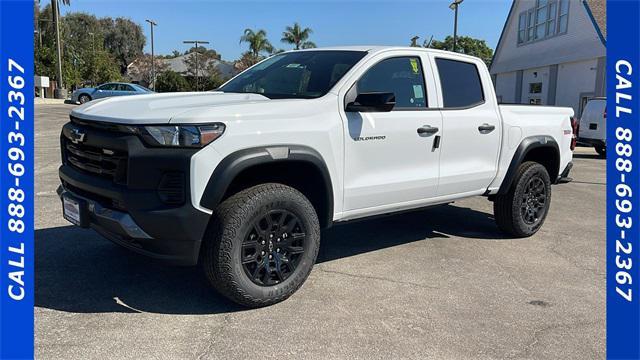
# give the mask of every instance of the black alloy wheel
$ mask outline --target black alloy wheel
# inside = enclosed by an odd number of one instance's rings
[[[304,251],[306,234],[303,224],[296,215],[286,210],[277,209],[269,211],[255,221],[245,238],[241,250],[241,261],[245,273],[253,283],[262,286],[271,286],[285,281],[295,270]]]
[[[521,212],[522,217],[525,223],[529,225],[534,225],[543,218],[547,208],[546,205],[546,190],[544,181],[538,176],[531,177],[526,185],[524,193],[522,197]]]

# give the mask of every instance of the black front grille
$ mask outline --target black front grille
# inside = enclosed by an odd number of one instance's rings
[[[74,144],[66,138],[63,143],[63,148],[65,160],[71,166],[81,171],[109,179],[118,184],[126,184],[127,178],[127,156],[126,152],[91,146],[80,144]]]

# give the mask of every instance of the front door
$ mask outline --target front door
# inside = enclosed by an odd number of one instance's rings
[[[386,55],[370,60],[368,69],[359,78],[349,92],[363,93],[372,92],[391,92],[395,94],[396,104],[391,112],[345,112],[345,147],[344,212],[354,211],[361,215],[372,214],[405,207],[410,207],[436,195],[438,185],[439,159],[438,138],[442,124],[441,113],[435,109],[429,109],[428,87],[425,78],[429,79],[431,73],[428,66],[423,66],[429,60],[420,56],[408,56]]]

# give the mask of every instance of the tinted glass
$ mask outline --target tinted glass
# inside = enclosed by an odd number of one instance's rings
[[[357,83],[358,93],[375,92],[391,92],[395,94],[396,100],[396,104],[395,108],[423,108],[427,106],[425,86],[421,63],[419,58],[415,57],[399,57],[384,60],[375,65],[364,74]]]
[[[436,59],[441,85],[444,103],[445,108],[469,107],[480,103],[484,101],[484,96],[479,74],[477,67],[473,64],[459,61],[444,59]]]
[[[108,91],[115,90],[116,86],[115,84],[104,84],[98,87],[99,90],[104,90]]]
[[[348,70],[367,54],[366,52],[356,51],[300,51],[277,55],[247,70],[218,90],[225,92],[252,93],[258,93],[270,98],[315,98],[325,95]]]
[[[138,84],[134,84],[136,85],[132,85],[133,88],[141,92],[153,92],[153,91],[145,87]]]
[[[126,91],[130,92],[135,90],[130,86],[126,84],[117,84],[116,90],[121,91]]]

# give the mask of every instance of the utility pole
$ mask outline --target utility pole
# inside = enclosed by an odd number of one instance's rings
[[[455,12],[454,19],[454,25],[453,46],[453,52],[456,52],[457,42],[457,33],[458,13],[458,9],[459,5],[465,0],[454,0],[449,6],[449,8]]]
[[[149,23],[150,24],[151,38],[151,66],[152,78],[151,84],[152,88],[155,92],[155,83],[156,77],[155,70],[154,49],[154,26],[157,26],[157,23],[152,20],[146,19],[145,21]]]
[[[183,41],[183,43],[188,44],[195,44],[195,66],[196,86],[196,91],[199,91],[199,82],[198,61],[198,45],[201,44],[209,44],[209,42],[208,41],[194,40],[185,40],[187,41]]]
[[[96,79],[96,65],[95,46],[95,35],[92,31],[87,34],[91,35],[92,47],[92,79],[93,85],[97,86]]]
[[[58,86],[55,90],[54,95],[55,98],[66,98],[66,91],[64,88],[62,73],[62,64],[61,47],[59,25],[59,7],[58,0],[52,0],[51,2],[53,15],[53,19],[56,35],[57,59],[57,68]]]

